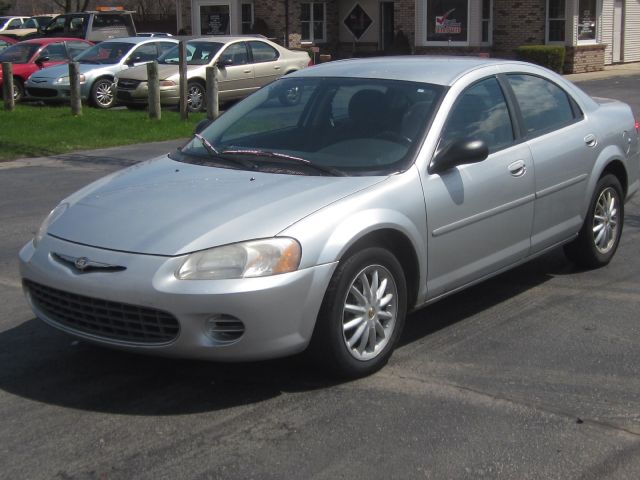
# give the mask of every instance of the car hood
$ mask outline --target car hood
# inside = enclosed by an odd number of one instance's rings
[[[69,68],[68,64],[63,64],[45,68],[33,74],[32,78],[51,78],[49,79],[57,78],[69,75]],[[111,73],[120,69],[118,64],[103,65],[97,64],[87,64],[79,63],[79,72],[83,74],[93,73],[94,74],[101,70]]]
[[[173,256],[240,241],[274,236],[292,224],[329,204],[381,181],[387,177],[339,177],[288,175],[219,168],[181,163],[166,156],[139,164],[95,182],[68,198],[69,208],[49,229],[48,233],[64,240],[107,249],[146,254]]]

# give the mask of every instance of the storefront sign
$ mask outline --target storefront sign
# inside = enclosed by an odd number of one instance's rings
[[[427,41],[432,42],[468,42],[468,16],[469,0],[426,0],[427,8]]]

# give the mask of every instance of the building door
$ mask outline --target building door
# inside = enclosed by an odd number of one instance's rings
[[[382,1],[380,4],[380,49],[385,50],[389,49],[393,43],[394,37],[394,3],[390,1]]]
[[[617,63],[623,60],[621,52],[622,52],[622,46],[623,38],[622,34],[623,26],[623,0],[615,0],[614,5],[613,39],[612,43],[613,63]]]
[[[194,36],[205,35],[236,35],[240,33],[241,26],[240,19],[240,2],[236,0],[192,0],[192,33]]]

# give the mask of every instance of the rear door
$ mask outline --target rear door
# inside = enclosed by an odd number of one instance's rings
[[[577,104],[563,88],[547,79],[530,74],[520,73],[506,76],[515,96],[521,114],[522,132],[531,150],[535,167],[536,179],[535,190],[536,196],[534,221],[532,231],[532,253],[541,251],[569,238],[579,230],[583,222],[582,211],[586,184],[595,161],[601,149],[595,131],[591,130]]]
[[[275,80],[284,74],[284,66],[282,62],[279,58],[280,54],[275,48],[262,41],[249,41],[248,44],[251,51],[255,75],[255,87],[261,87]]]
[[[525,143],[516,141],[513,125],[513,109],[508,106],[501,85],[494,75],[473,84],[460,94],[449,115],[440,137],[438,151],[456,140],[484,140],[489,148],[489,157],[482,162],[457,166],[437,174],[427,174],[424,189],[427,212],[428,238],[428,290],[431,298],[464,286],[511,265],[525,258],[529,251],[534,208],[534,172],[529,148]]]

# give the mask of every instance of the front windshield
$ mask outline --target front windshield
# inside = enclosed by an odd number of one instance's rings
[[[274,155],[306,161],[311,166],[339,172],[344,175],[382,175],[406,169],[411,164],[444,90],[443,86],[405,81],[359,78],[283,78],[263,88],[229,110],[202,132],[202,136],[213,146],[221,161],[226,157],[241,158],[253,162],[259,166],[269,162],[277,163],[281,160]],[[215,157],[201,139],[195,138],[181,150],[180,160],[189,162],[193,158]]]
[[[122,59],[130,50],[135,44],[124,42],[102,42],[90,48],[78,56],[75,60],[80,63],[99,64],[118,64]]]
[[[8,62],[20,64],[28,63],[29,61],[41,46],[38,44],[23,44],[16,44],[3,50],[0,54],[0,62]]]
[[[222,48],[223,44],[218,42],[202,41],[189,41],[186,46],[187,54],[187,65],[205,65],[211,62],[218,51]],[[158,64],[173,64],[177,65],[179,62],[179,46],[176,46],[165,53],[158,58]]]

